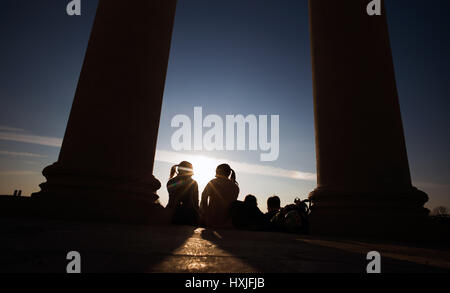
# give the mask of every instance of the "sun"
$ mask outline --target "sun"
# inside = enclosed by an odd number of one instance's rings
[[[215,177],[215,170],[218,164],[217,160],[204,156],[192,156],[191,163],[193,164],[194,172],[193,179],[196,180],[199,186],[199,190],[203,190],[203,189],[209,181]]]

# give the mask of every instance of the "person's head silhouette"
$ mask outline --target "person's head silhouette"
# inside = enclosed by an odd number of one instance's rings
[[[225,177],[237,184],[236,178],[236,174],[234,170],[227,164],[222,164],[216,167],[216,177]]]
[[[270,197],[269,197],[267,201],[267,208],[268,212],[271,212],[280,210],[280,198],[278,196],[274,195]]]
[[[257,200],[255,196],[253,195],[249,194],[245,197],[244,202],[245,204],[249,206],[257,207]]]
[[[190,176],[194,175],[193,168],[192,164],[186,161],[182,161],[180,164],[172,166],[170,172],[170,178],[173,178],[175,175],[176,174],[180,176]]]

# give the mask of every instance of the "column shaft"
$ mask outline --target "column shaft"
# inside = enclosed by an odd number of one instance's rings
[[[369,1],[353,0],[341,1],[309,0],[313,76],[318,188],[309,195],[315,206],[312,218],[312,225],[319,231],[339,231],[338,225],[344,225],[343,229],[352,229],[350,223],[354,224],[359,221],[357,214],[366,218],[368,225],[381,217],[382,211],[390,210],[389,215],[406,207],[413,209],[412,214],[424,214],[423,204],[427,199],[426,195],[412,187],[404,137],[390,45],[385,8],[382,16],[368,16],[365,9]]]
[[[162,185],[152,176],[162,101],[176,5],[176,0],[100,0],[90,38],[58,161],[44,169],[43,173],[48,182],[41,184],[41,197],[71,198],[75,201],[88,197],[99,200],[102,204],[121,205],[125,202],[139,201],[154,203],[157,198],[155,192]],[[92,211],[91,216],[95,218],[95,213],[104,211]],[[118,209],[115,213],[121,213]]]

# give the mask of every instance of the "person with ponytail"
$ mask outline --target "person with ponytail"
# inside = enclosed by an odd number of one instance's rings
[[[236,172],[227,164],[221,164],[216,169],[216,178],[212,179],[206,186],[202,194],[200,208],[204,223],[206,226],[219,228],[222,227],[232,227],[231,222],[230,207],[232,202],[236,201],[239,193],[239,188],[236,179]]]
[[[167,184],[167,188],[169,195],[169,201],[166,207],[168,209],[173,209],[172,224],[193,225],[198,225],[199,211],[198,186],[196,181],[192,179],[194,173],[192,164],[186,161],[184,161],[179,164],[171,167],[169,180]]]

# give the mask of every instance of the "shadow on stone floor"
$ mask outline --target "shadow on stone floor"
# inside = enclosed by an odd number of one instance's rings
[[[367,252],[374,250],[379,251],[382,257],[382,272],[412,273],[417,272],[450,272],[450,254],[445,251],[441,251],[403,246],[345,240],[327,239],[291,234],[268,232],[225,230],[218,230],[204,229],[201,234],[202,238],[211,242],[221,249],[238,258],[259,272],[287,273],[298,272],[344,272],[365,273],[368,262],[366,258]]]
[[[0,234],[2,238],[0,242],[0,272],[58,272],[65,273],[67,263],[66,256],[68,252],[74,250],[80,252],[82,272],[161,272],[196,273],[239,273],[262,272],[287,273],[342,272],[364,273],[367,266],[366,253],[371,250],[379,250],[382,256],[382,272],[449,272],[450,258],[448,251],[405,246],[357,241],[329,239],[281,233],[228,230],[215,230],[186,226],[147,226],[104,223],[96,223],[27,219],[4,219],[0,220]]]
[[[0,219],[0,234],[3,238],[0,242],[0,272],[56,272],[65,273],[68,262],[65,257],[70,250],[80,251],[82,272],[145,272],[163,260],[184,243],[193,233],[195,227],[155,226],[147,226],[101,223],[85,223],[61,221]]]

